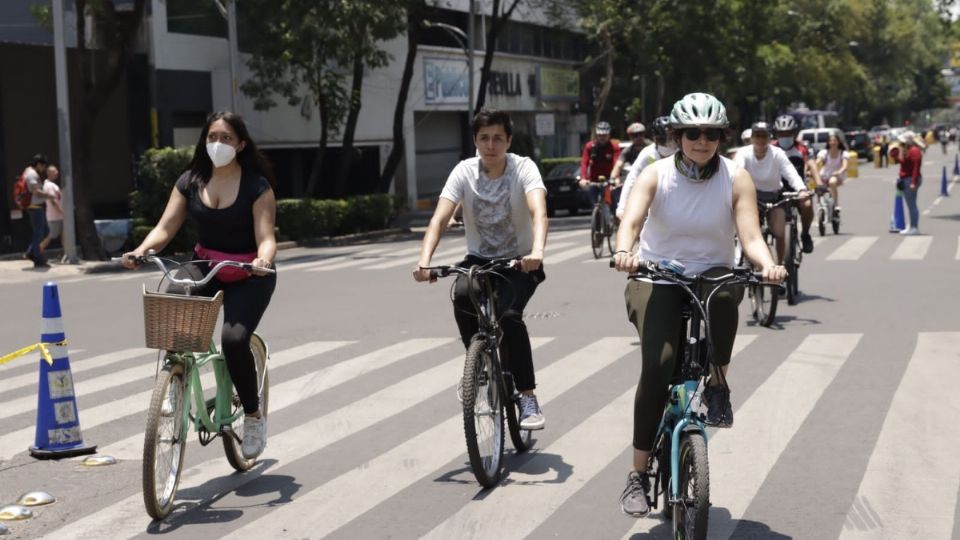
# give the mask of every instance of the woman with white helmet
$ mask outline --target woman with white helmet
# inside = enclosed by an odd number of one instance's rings
[[[750,174],[717,152],[728,125],[725,106],[712,95],[693,92],[675,103],[670,116],[672,137],[679,149],[672,159],[660,159],[642,172],[635,185],[619,229],[614,260],[617,271],[635,273],[643,261],[677,260],[684,265],[688,275],[716,275],[725,273],[734,265],[732,244],[735,234],[739,235],[746,255],[762,272],[767,281],[779,283],[787,276],[784,267],[775,264],[760,232],[755,189]],[[628,281],[625,293],[628,316],[637,328],[641,344],[642,368],[634,405],[633,463],[620,502],[622,511],[629,516],[642,517],[648,513],[649,478],[646,472],[657,426],[667,398],[668,387],[680,347],[679,336],[684,295],[677,286],[638,279]],[[714,347],[714,363],[723,367],[724,373],[731,356],[738,323],[738,306],[743,293],[741,288],[727,287],[714,294],[710,310]],[[708,406],[707,423],[721,427],[730,427],[733,418],[729,397],[712,379],[702,397]],[[633,247],[639,237],[639,250],[634,254]]]

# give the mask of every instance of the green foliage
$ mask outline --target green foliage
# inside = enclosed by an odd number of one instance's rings
[[[140,243],[160,219],[176,181],[187,167],[192,157],[193,148],[188,147],[170,148],[148,149],[141,157],[139,163],[139,189],[131,193],[130,200],[131,215],[133,219],[133,240],[136,245]],[[197,237],[192,225],[188,219],[183,227],[166,249],[170,253],[187,251],[193,248]]]
[[[279,237],[284,240],[302,240],[386,228],[390,221],[398,215],[403,203],[402,197],[385,194],[372,194],[343,199],[282,199],[277,202],[277,226],[279,230]]]

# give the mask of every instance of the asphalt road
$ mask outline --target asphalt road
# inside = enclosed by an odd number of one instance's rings
[[[286,250],[279,255],[279,286],[260,329],[272,348],[270,441],[259,465],[247,474],[232,474],[219,444],[188,446],[177,511],[163,523],[150,523],[140,493],[142,434],[157,355],[143,348],[140,284],[156,285],[156,273],[63,276],[59,286],[84,439],[120,461],[114,467],[86,469],[77,460],[35,461],[25,453],[34,436],[37,357],[31,356],[0,367],[0,504],[12,501],[23,492],[42,488],[60,499],[27,521],[6,522],[14,538],[238,537],[307,538],[670,538],[669,526],[656,511],[641,521],[622,516],[617,502],[629,466],[633,392],[639,372],[637,336],[625,317],[624,278],[590,256],[585,219],[553,218],[546,262],[547,276],[525,314],[534,341],[539,393],[548,424],[529,454],[506,456],[507,476],[497,488],[481,491],[469,471],[455,390],[463,362],[448,296],[450,281],[417,285],[410,277],[419,242],[413,238],[348,247]],[[923,167],[921,236],[908,238],[888,233],[895,170],[860,163],[861,176],[841,189],[842,233],[818,239],[815,253],[805,258],[800,275],[802,298],[798,306],[782,306],[774,328],[754,326],[745,300],[730,378],[736,419],[734,429],[710,433],[711,502],[710,538],[960,538],[960,466],[952,424],[960,410],[960,334],[955,277],[960,269],[960,195],[938,199],[942,165],[952,168],[956,147],[946,156],[930,148]],[[0,327],[0,350],[12,350],[37,341],[43,274],[0,273],[4,322]],[[452,234],[442,240],[437,262],[453,262],[462,248],[462,236]]]

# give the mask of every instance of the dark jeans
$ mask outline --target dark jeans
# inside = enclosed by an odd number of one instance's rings
[[[506,352],[504,367],[512,373],[518,391],[533,390],[536,385],[530,341],[526,326],[522,317],[524,308],[540,283],[546,278],[541,266],[541,270],[525,273],[518,270],[503,270],[499,272],[505,278],[493,277],[493,287],[497,302],[497,311],[501,317],[500,322],[503,333],[502,350]],[[479,329],[478,316],[468,294],[468,282],[466,276],[458,276],[453,293],[454,315],[464,346],[469,347],[470,341]],[[470,267],[487,262],[483,259],[468,256],[459,266]]]
[[[918,227],[920,214],[917,203],[918,190],[922,184],[922,176],[918,176],[917,183],[917,189],[914,190],[910,189],[910,177],[905,177],[900,179],[903,183],[904,186],[902,191],[904,200],[908,209],[909,221],[909,227]]]
[[[224,317],[221,338],[221,346],[232,381],[246,413],[251,414],[259,410],[259,400],[255,362],[250,347],[251,337],[259,323],[269,303],[276,286],[277,274],[262,276],[252,276],[246,280],[230,283],[223,283],[215,278],[198,292],[199,295],[213,297],[219,289],[224,291],[223,313]]]
[[[628,318],[635,325],[640,338],[642,362],[640,378],[635,397],[633,446],[637,450],[648,451],[652,449],[656,432],[668,394],[677,359],[682,358],[683,350],[680,339],[681,311],[688,297],[679,286],[630,280],[625,291]],[[728,365],[731,357],[738,324],[738,306],[743,297],[743,286],[726,285],[715,294],[710,305],[711,326],[713,331],[714,363],[720,366]],[[730,270],[723,268],[713,268],[703,274],[707,276],[722,275]],[[711,290],[706,286],[704,295]]]
[[[27,253],[28,257],[36,263],[44,262],[40,247],[40,243],[47,234],[46,225],[45,209],[42,207],[37,208],[30,208],[26,210],[29,218],[32,230],[31,235],[31,242],[28,248]]]

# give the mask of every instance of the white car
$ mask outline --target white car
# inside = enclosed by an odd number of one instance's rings
[[[836,135],[842,143],[844,147],[849,148],[845,135],[839,128],[814,128],[801,130],[799,134],[805,145],[812,150],[814,155],[821,150],[826,148],[828,139],[831,134]]]

